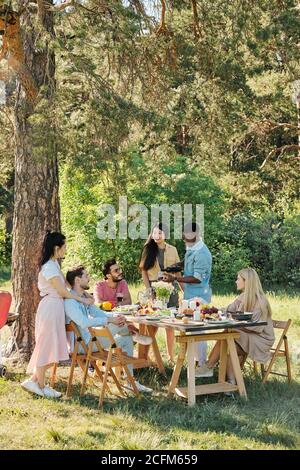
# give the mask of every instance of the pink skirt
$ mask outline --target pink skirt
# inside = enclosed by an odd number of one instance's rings
[[[47,294],[41,301],[38,307],[35,325],[35,338],[36,342],[34,350],[27,368],[27,373],[35,373],[36,367],[40,367],[55,363],[69,359],[65,326],[65,321],[64,302],[62,298],[51,297]]]

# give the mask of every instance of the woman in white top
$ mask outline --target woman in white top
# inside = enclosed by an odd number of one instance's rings
[[[66,251],[66,241],[65,236],[58,232],[47,232],[43,245],[40,267],[41,267],[38,278],[38,286],[42,299],[39,304],[36,315],[35,332],[36,344],[27,369],[27,373],[33,373],[31,379],[25,381],[21,384],[24,389],[30,392],[44,397],[59,398],[62,394],[45,385],[45,376],[46,370],[54,364],[69,358],[66,335],[65,326],[64,298],[71,298],[88,305],[93,303],[92,298],[86,299],[75,295],[67,290],[66,286],[66,282],[58,261],[64,258]]]

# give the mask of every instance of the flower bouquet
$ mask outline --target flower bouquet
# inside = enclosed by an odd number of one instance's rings
[[[153,282],[151,286],[154,289],[155,293],[156,299],[162,303],[162,308],[166,308],[170,297],[175,287],[171,284],[163,281],[159,281],[157,282]]]

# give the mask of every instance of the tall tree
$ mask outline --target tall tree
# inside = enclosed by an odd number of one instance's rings
[[[60,212],[58,194],[58,178],[57,155],[53,117],[51,109],[55,88],[55,56],[49,45],[54,36],[52,4],[50,0],[43,2],[37,2],[37,8],[32,12],[24,1],[19,3],[20,11],[15,11],[9,6],[4,6],[0,11],[0,24],[3,36],[1,58],[6,59],[10,73],[15,74],[17,87],[14,111],[15,137],[15,174],[13,236],[12,271],[13,289],[16,309],[20,314],[20,319],[16,327],[16,334],[18,343],[24,356],[29,356],[34,344],[34,322],[36,309],[39,301],[39,295],[37,287],[37,277],[39,266],[39,254],[46,229],[60,229]]]

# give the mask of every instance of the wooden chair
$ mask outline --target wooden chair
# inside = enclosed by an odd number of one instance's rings
[[[286,321],[281,321],[273,320],[273,325],[274,329],[278,329],[283,330],[281,335],[275,348],[271,348],[271,359],[267,367],[262,364],[260,364],[263,381],[265,384],[270,374],[287,377],[290,383],[292,379],[288,344],[287,333],[291,325],[292,321],[291,319]],[[278,357],[285,357],[287,370],[287,374],[278,373],[273,371],[272,369],[277,358]],[[257,363],[253,362],[255,372],[257,372]],[[283,344],[283,350],[281,348]]]
[[[99,406],[102,406],[107,388],[107,384],[108,376],[111,376],[119,391],[122,396],[127,396],[124,392],[125,387],[119,380],[114,373],[113,368],[120,368],[124,370],[128,382],[131,386],[132,390],[137,398],[140,395],[135,383],[135,381],[131,373],[129,372],[128,365],[138,365],[141,360],[127,355],[122,349],[117,347],[113,336],[108,328],[104,327],[102,328],[88,328],[92,338],[89,344],[86,359],[84,375],[81,390],[81,394],[84,393],[88,370],[90,363],[93,362],[99,361],[105,364],[105,372],[104,372],[102,388],[100,393],[99,402]],[[103,348],[99,340],[100,337],[105,338],[109,341],[109,348]],[[93,347],[95,343],[97,347],[97,352],[93,352]]]
[[[74,371],[77,364],[79,365],[83,373],[85,372],[85,365],[87,360],[88,348],[85,342],[81,336],[78,328],[74,322],[70,322],[70,324],[66,325],[66,332],[74,334],[75,342],[74,346],[74,350],[70,352],[71,366],[69,375],[66,395],[69,399],[71,395],[73,381]],[[57,364],[53,365],[51,378],[50,383],[50,387],[54,387],[56,380]],[[96,363],[93,362],[92,364],[95,370],[96,375],[103,383],[103,372],[99,368]],[[79,345],[81,345],[84,353],[79,352]],[[110,386],[106,385],[106,390],[110,391],[109,387]]]

